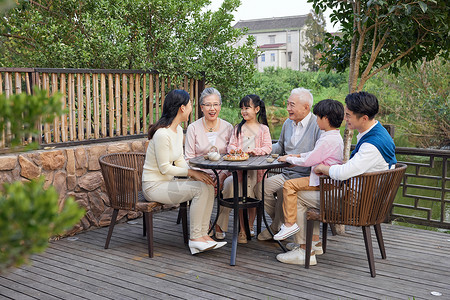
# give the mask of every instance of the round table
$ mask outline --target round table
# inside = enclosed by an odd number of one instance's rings
[[[264,210],[264,193],[262,192],[262,199],[258,199],[247,197],[247,172],[250,170],[266,170],[262,182],[262,189],[264,192],[264,179],[269,171],[275,168],[282,168],[290,165],[285,162],[280,162],[276,159],[270,162],[271,155],[257,156],[252,156],[244,161],[228,161],[224,160],[222,155],[220,159],[216,161],[209,160],[206,156],[199,156],[189,160],[190,165],[197,168],[206,169],[210,169],[216,174],[218,207],[217,208],[217,214],[213,226],[214,226],[218,218],[220,205],[234,209],[232,248],[231,254],[230,265],[234,266],[236,262],[237,242],[239,230],[238,226],[239,214],[239,209],[244,209],[244,216],[246,216],[246,208],[257,207],[258,211],[257,216],[257,233],[261,232],[261,218],[263,219],[267,229],[273,235],[265,217]],[[216,170],[228,170],[232,172],[233,180],[233,188],[234,194],[233,198],[227,199],[222,199],[219,187],[219,177]],[[242,171],[242,197],[239,196],[239,190],[238,171]],[[246,231],[247,239],[251,239],[248,222],[248,218],[244,217],[244,223]],[[277,241],[281,248],[286,251],[285,247],[278,241]]]

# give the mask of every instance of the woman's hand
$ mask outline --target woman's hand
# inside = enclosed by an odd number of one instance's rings
[[[205,172],[197,170],[189,169],[188,172],[188,176],[192,177],[195,180],[200,181],[206,183],[204,184],[214,185],[214,182],[210,175]]]

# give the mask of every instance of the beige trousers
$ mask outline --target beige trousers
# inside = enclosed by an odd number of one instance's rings
[[[190,212],[190,239],[195,239],[207,235],[211,215],[214,202],[214,187],[201,182],[187,179],[176,179],[169,181],[160,181],[156,182],[152,181],[143,182],[143,191],[145,198],[149,201],[153,201],[165,204],[177,204],[191,200],[189,212]]]
[[[282,223],[284,223],[283,202],[283,184],[287,181],[282,174],[279,174],[265,179],[264,184],[264,208],[266,213],[271,217],[272,221],[271,227],[273,231],[278,231]],[[300,226],[300,231],[293,236],[296,243],[301,243],[298,241],[303,241],[302,244],[304,244],[306,229],[306,211],[308,207],[315,207],[320,208],[320,195],[318,191],[302,191],[297,194],[297,219],[296,223]],[[262,182],[259,182],[255,187],[254,191],[257,199],[261,199],[262,195]],[[319,235],[319,225],[316,221],[313,232],[314,235]],[[306,200],[300,197],[306,192]],[[317,194],[317,199],[309,193]]]

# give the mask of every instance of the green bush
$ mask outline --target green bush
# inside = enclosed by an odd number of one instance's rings
[[[73,198],[66,199],[64,206],[61,211],[58,211],[58,194],[52,185],[47,190],[43,190],[44,178],[39,179],[24,183],[17,181],[11,184],[4,184],[4,189],[0,194],[0,273],[11,267],[17,267],[28,261],[29,256],[34,253],[38,253],[44,251],[47,246],[50,237],[63,233],[64,230],[72,228],[84,215],[84,209],[80,208]]]

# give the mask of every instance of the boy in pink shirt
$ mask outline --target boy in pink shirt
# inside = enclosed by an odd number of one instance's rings
[[[289,155],[281,156],[278,160],[287,162],[291,164],[306,167],[311,167],[311,172],[309,177],[305,177],[293,179],[286,181],[283,186],[283,208],[285,223],[281,225],[280,231],[272,237],[275,240],[283,240],[299,231],[297,223],[297,192],[303,190],[319,190],[319,177],[314,171],[314,167],[320,164],[329,166],[337,164],[342,164],[343,158],[343,141],[338,128],[340,127],[344,117],[344,107],[340,102],[330,99],[319,101],[313,108],[313,112],[317,117],[317,124],[322,131],[320,137],[317,141],[313,150],[309,152],[296,155]]]

